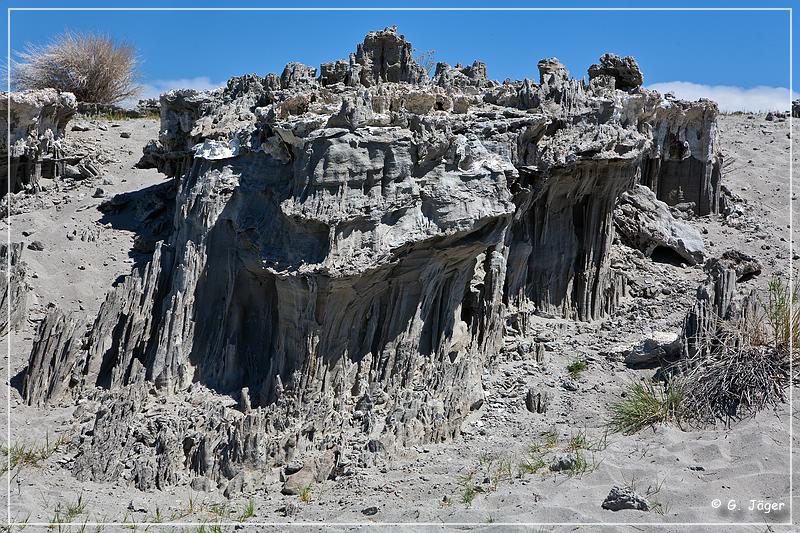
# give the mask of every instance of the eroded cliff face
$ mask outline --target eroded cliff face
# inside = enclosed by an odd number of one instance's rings
[[[77,110],[77,101],[71,93],[61,93],[53,88],[33,91],[0,93],[0,196],[25,190],[34,191],[38,190],[40,177],[56,178],[63,171],[62,150],[58,141],[63,137],[67,123]]]
[[[179,91],[161,96],[162,136],[146,148],[143,164],[158,166],[178,182],[173,233],[157,246],[151,262],[110,293],[84,339],[76,318],[55,311],[42,323],[23,389],[28,402],[38,404],[83,396],[94,420],[73,466],[78,477],[128,480],[142,488],[180,483],[199,476],[240,486],[243,472],[285,462],[297,454],[332,453],[340,464],[375,450],[454,437],[467,413],[482,401],[481,376],[486,360],[498,352],[507,318],[513,316],[523,331],[526,317],[539,312],[590,321],[608,314],[625,291],[624,275],[609,268],[608,252],[614,233],[612,214],[617,197],[636,183],[658,150],[660,126],[690,132],[691,104],[680,114],[665,111],[676,104],[638,87],[615,88],[615,77],[605,73],[588,85],[571,79],[555,58],[540,62],[540,82],[490,82],[482,62],[470,67],[439,65],[432,81],[412,59],[410,44],[392,28],[369,34],[350,59],[313,69],[294,62],[278,75],[234,77],[225,89],[214,93]],[[175,408],[152,407],[156,396]]]
[[[656,193],[658,199],[672,205],[690,202],[694,204],[696,214],[703,215],[719,212],[719,204],[721,180],[722,156],[718,149],[717,132],[718,105],[709,100],[690,102],[667,100],[670,105],[660,106],[653,127],[653,140],[652,150],[643,167],[642,182]]]

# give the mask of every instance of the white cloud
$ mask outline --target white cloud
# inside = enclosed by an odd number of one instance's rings
[[[212,90],[224,86],[225,82],[212,82],[210,78],[206,77],[197,77],[193,78],[165,80],[153,80],[147,83],[142,84],[140,93],[135,99],[122,102],[122,107],[131,107],[135,106],[139,99],[158,98],[160,94],[172,90],[181,89]]]
[[[656,90],[663,94],[671,91],[678,98],[688,100],[696,100],[700,98],[706,98],[717,102],[721,111],[749,111],[753,112],[778,111],[788,111],[790,107],[788,88],[763,86],[748,88],[720,85],[705,85],[682,81],[674,81],[648,85],[648,89]],[[796,99],[800,97],[797,92],[793,92],[792,99]]]

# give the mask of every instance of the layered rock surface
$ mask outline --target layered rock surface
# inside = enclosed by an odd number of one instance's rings
[[[363,453],[456,436],[463,418],[482,401],[481,375],[486,360],[498,352],[506,316],[517,315],[519,325],[535,312],[591,321],[609,313],[624,291],[625,277],[609,268],[608,252],[614,235],[613,209],[620,194],[634,185],[661,155],[659,130],[693,132],[693,105],[664,101],[657,93],[634,87],[618,90],[611,75],[587,85],[571,79],[557,59],[540,62],[540,82],[490,82],[484,64],[453,68],[441,63],[432,82],[411,56],[411,45],[392,28],[369,34],[349,60],[321,66],[320,73],[294,62],[279,76],[242,76],[214,93],[174,92],[161,96],[162,137],[146,148],[142,164],[156,166],[177,181],[173,230],[168,239],[156,245],[152,260],[110,293],[85,337],[79,319],[54,311],[43,321],[23,387],[27,401],[36,405],[82,397],[95,422],[82,440],[73,471],[82,478],[128,480],[143,489],[185,482],[196,476],[239,486],[247,472],[326,450],[339,464]],[[715,154],[714,136],[708,135],[702,153]],[[154,407],[153,397],[162,397],[175,408]]]
[[[658,199],[672,205],[689,202],[694,204],[696,213],[702,215],[720,212],[720,197],[722,156],[718,149],[717,117],[719,112],[716,103],[702,99],[697,102],[688,102],[669,99],[667,105],[659,106],[652,127],[653,142],[650,157],[646,159],[642,171],[641,183],[654,191]]]
[[[11,330],[17,330],[24,323],[27,318],[29,288],[27,277],[26,266],[21,258],[23,249],[21,243],[12,243],[10,247],[4,243],[0,245],[0,295],[2,299],[0,303],[0,308],[11,312],[3,312],[0,318],[0,336],[6,335]]]
[[[25,190],[37,191],[39,179],[43,177],[56,177],[64,171],[64,162],[60,160],[62,152],[59,140],[63,137],[67,123],[77,110],[77,101],[71,93],[61,93],[53,88],[32,91],[0,93],[0,180],[0,195],[4,195],[9,191],[13,193]]]

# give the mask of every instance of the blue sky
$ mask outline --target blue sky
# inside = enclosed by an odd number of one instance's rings
[[[98,31],[132,43],[140,53],[142,81],[148,94],[181,86],[201,88],[218,86],[231,76],[250,73],[280,72],[287,61],[296,60],[316,67],[322,62],[345,58],[368,31],[396,24],[418,50],[436,50],[435,59],[452,63],[484,60],[491,78],[537,78],[536,62],[543,57],[558,56],[574,77],[584,76],[589,65],[606,51],[636,56],[645,75],[645,85],[694,97],[703,96],[717,97],[722,104],[761,109],[786,100],[789,81],[789,17],[787,12],[730,11],[654,11],[414,12],[206,12],[15,11],[11,13],[11,50],[19,50],[28,42],[44,42],[63,30]],[[179,2],[68,2],[7,0],[11,7],[83,6],[182,6],[333,6],[332,2],[279,3],[189,1]],[[654,2],[505,2],[503,6],[659,6]],[[403,6],[496,6],[502,4],[464,0],[460,2],[397,2]],[[792,2],[706,2],[703,6],[792,6]],[[700,6],[697,2],[672,2],[668,6]],[[375,3],[352,1],[339,6],[367,6]]]

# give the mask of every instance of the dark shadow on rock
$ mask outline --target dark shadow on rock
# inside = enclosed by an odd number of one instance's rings
[[[685,267],[687,263],[686,259],[672,249],[664,246],[659,246],[651,253],[651,260],[655,262],[672,265],[678,267]]]
[[[172,178],[163,182],[135,191],[118,194],[101,203],[98,208],[103,214],[100,223],[109,224],[116,229],[130,231],[135,233],[134,243],[128,254],[138,265],[147,262],[152,255],[157,241],[166,240],[172,231],[175,206],[176,183]]]
[[[20,396],[23,396],[23,384],[24,378],[28,368],[26,364],[26,367],[21,370],[15,375],[11,379],[9,383],[10,387],[14,388],[19,392]]]

